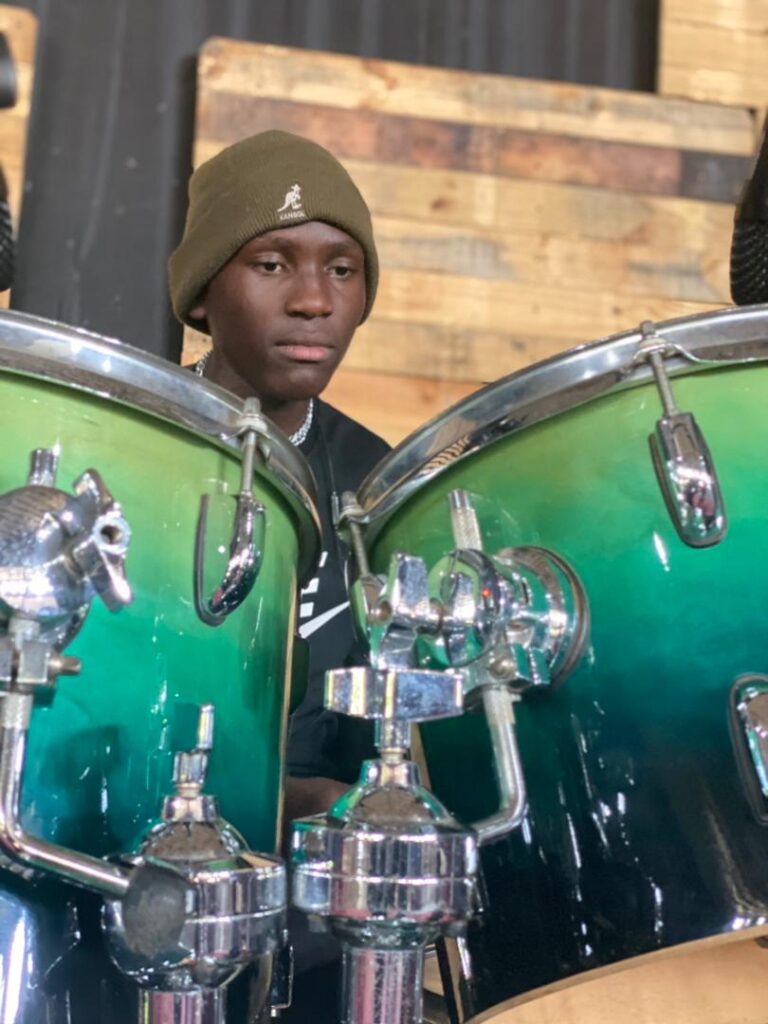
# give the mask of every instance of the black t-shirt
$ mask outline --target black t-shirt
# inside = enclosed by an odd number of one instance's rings
[[[389,446],[380,438],[326,403],[316,399],[313,422],[307,437],[298,449],[310,464],[317,484],[318,510],[321,521],[323,548],[316,574],[303,589],[299,597],[298,632],[309,644],[309,678],[305,697],[290,719],[287,758],[289,774],[302,777],[325,776],[352,783],[357,779],[361,760],[374,755],[371,724],[331,712],[323,707],[324,674],[328,669],[364,663],[365,649],[356,639],[345,580],[346,548],[333,529],[333,504],[346,491],[357,491],[362,481],[389,450]]]

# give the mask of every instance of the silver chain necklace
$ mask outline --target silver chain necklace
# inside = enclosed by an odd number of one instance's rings
[[[314,399],[310,398],[306,415],[304,421],[296,431],[289,436],[290,442],[295,446],[299,446],[305,441],[312,426],[314,411]],[[209,350],[194,366],[194,373],[199,377],[203,378],[205,369],[213,350]]]

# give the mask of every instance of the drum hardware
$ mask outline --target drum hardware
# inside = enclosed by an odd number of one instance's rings
[[[35,701],[52,701],[58,675],[79,673],[79,661],[59,651],[81,627],[95,593],[114,611],[131,599],[123,568],[130,532],[117,504],[93,469],[76,480],[74,497],[54,488],[56,461],[53,452],[36,451],[29,484],[0,497],[0,591],[5,633],[0,639],[0,851],[27,870],[40,870],[109,899],[115,914],[121,917],[126,947],[146,961],[163,950],[175,948],[192,914],[203,912],[208,919],[222,904],[226,915],[219,932],[231,944],[231,906],[238,905],[236,933],[240,936],[240,907],[250,905],[239,890],[257,891],[259,912],[273,909],[262,893],[264,875],[269,895],[273,889],[286,903],[282,864],[273,882],[274,867],[254,857],[247,861],[245,875],[216,851],[221,863],[201,881],[180,871],[170,857],[112,863],[35,837],[25,831],[19,806],[24,781],[28,735]],[[215,813],[210,800],[199,795],[206,763],[202,749],[179,763],[179,785],[175,799],[167,803],[166,814],[180,818],[184,829],[188,819],[207,819]]]
[[[476,841],[421,784],[417,765],[407,759],[412,723],[457,715],[462,708],[462,682],[458,673],[372,667],[336,670],[326,676],[326,705],[336,711],[375,720],[381,759],[364,762],[359,782],[325,814],[292,823],[293,902],[322,927],[329,927],[343,945],[342,1020],[345,1024],[415,1024],[422,1021],[424,948],[440,934],[460,934],[475,905]]]
[[[459,627],[457,633],[446,632],[431,649],[432,656],[462,667],[466,692],[479,695],[487,722],[499,795],[499,810],[473,824],[481,846],[498,839],[521,826],[527,807],[526,787],[516,734],[515,705],[528,690],[542,688],[565,679],[583,654],[589,636],[589,611],[586,595],[580,581],[561,558],[544,549],[528,547],[502,550],[490,558],[483,553],[483,540],[478,518],[467,491],[455,490],[448,495],[455,551],[439,562],[430,574],[431,589],[453,608],[459,595],[464,614],[450,616]]]
[[[515,729],[515,704],[527,690],[544,688],[566,678],[583,654],[589,636],[589,613],[585,590],[571,569],[558,555],[541,548],[502,549],[493,557],[486,556],[476,513],[467,492],[456,490],[448,495],[455,550],[438,561],[430,572],[421,558],[394,553],[387,578],[371,575],[352,498],[345,497],[343,513],[362,575],[351,588],[357,620],[366,623],[372,667],[382,670],[425,664],[460,670],[467,699],[481,702],[489,728],[499,794],[499,811],[473,824],[481,845],[493,841],[520,826],[526,811],[526,792]]]
[[[705,547],[717,544],[726,536],[727,524],[722,494],[713,460],[707,444],[692,413],[680,412],[676,404],[664,362],[665,357],[676,353],[657,332],[654,324],[647,320],[641,326],[643,340],[637,349],[636,362],[647,361],[653,371],[665,415],[656,422],[655,431],[649,438],[654,466],[664,498],[677,531],[683,541],[691,547]]]
[[[87,470],[73,484],[73,496],[54,487],[59,456],[54,450],[38,449],[32,453],[27,485],[0,495],[0,626],[15,618],[35,620],[43,639],[59,650],[66,646],[78,632],[90,607],[92,597],[97,594],[111,611],[119,610],[131,601],[131,592],[124,575],[124,561],[131,533],[118,505],[95,470]]]
[[[634,958],[651,954],[658,965],[671,953],[705,954],[702,944],[751,939],[765,930],[768,911],[764,866],[768,849],[768,807],[733,699],[734,684],[749,665],[765,673],[762,619],[768,598],[768,578],[760,570],[760,534],[768,488],[758,468],[768,369],[768,306],[693,316],[655,326],[664,343],[663,365],[680,408],[693,412],[711,446],[726,497],[728,541],[701,552],[674,537],[643,442],[664,414],[649,360],[634,361],[644,337],[635,329],[547,360],[481,390],[407,439],[370,474],[357,493],[368,560],[377,573],[386,568],[395,550],[422,556],[429,567],[456,546],[448,527],[446,503],[452,488],[483,496],[476,503],[488,555],[521,542],[546,544],[568,558],[585,584],[594,618],[589,651],[560,693],[533,692],[517,710],[517,731],[529,801],[522,827],[482,850],[483,919],[469,926],[465,940],[473,965],[472,977],[452,955],[445,996],[456,1001],[456,1020],[490,1020],[549,990],[633,964]],[[420,728],[430,787],[460,820],[470,822],[495,810],[495,782],[485,716],[467,714]],[[743,795],[752,792],[763,819],[751,813]],[[519,921],[526,921],[526,943],[519,944]],[[748,705],[757,722],[761,698]],[[452,457],[463,437],[471,443]]]
[[[271,987],[267,1002],[272,1017],[279,1016],[279,1012],[290,1007],[292,999],[294,972],[294,954],[287,928],[283,934],[281,943],[277,950],[274,958]]]
[[[273,978],[273,962],[285,943],[286,886],[284,865],[280,859],[252,853],[238,832],[220,817],[216,797],[202,793],[213,739],[213,705],[204,705],[200,711],[197,745],[192,751],[177,753],[174,766],[175,792],[165,799],[160,823],[148,834],[135,853],[121,859],[120,864],[129,871],[148,865],[175,873],[186,883],[186,899],[180,915],[171,907],[174,929],[162,927],[162,936],[149,935],[145,921],[140,932],[129,919],[134,907],[127,901],[106,901],[102,920],[112,956],[119,968],[138,983],[141,990],[139,1020],[142,1024],[166,1024],[171,1021],[194,1024],[224,1024],[226,1017],[226,986],[249,965],[266,978],[260,990],[288,1002],[289,994],[284,989],[290,982],[289,958],[282,957],[283,973],[277,985]],[[161,904],[156,911],[161,916],[165,909]],[[251,1012],[258,1013],[263,1007],[251,1007]]]
[[[738,678],[732,687],[730,705],[731,709],[730,722],[736,757],[746,797],[757,821],[764,825],[768,823],[768,676],[761,674],[748,674]]]
[[[58,454],[50,449],[36,449],[32,454],[27,486],[0,495],[0,622],[6,633],[0,637],[0,850],[24,869],[46,870],[65,880],[114,897],[124,896],[130,885],[125,872],[96,858],[29,836],[22,826],[19,806],[24,774],[27,737],[34,703],[51,701],[59,675],[77,675],[81,667],[79,660],[62,654],[61,649],[76,635],[86,617],[93,597],[97,594],[111,611],[117,611],[133,598],[124,574],[124,562],[131,531],[97,471],[89,470],[74,482],[74,496],[55,488]]]
[[[563,681],[584,653],[589,633],[589,612],[586,594],[578,578],[563,559],[547,549],[534,547],[504,548],[491,557],[484,554],[476,514],[466,491],[452,491],[449,498],[455,549],[429,570],[422,559],[398,552],[392,556],[387,576],[371,574],[353,496],[345,496],[339,527],[347,531],[360,574],[352,587],[352,606],[369,642],[372,664],[386,666],[428,664],[462,669],[467,694],[485,684],[506,683],[521,692],[532,686],[539,687]]]
[[[312,474],[300,452],[266,419],[256,447],[254,494],[267,509],[269,550],[251,594],[223,626],[214,630],[199,619],[193,601],[194,543],[202,494],[211,494],[207,531],[205,596],[214,591],[226,566],[242,466],[241,442],[233,439],[242,417],[243,401],[154,356],[109,339],[35,317],[0,312],[0,384],[8,429],[0,492],[26,483],[25,466],[17,476],[18,458],[41,444],[63,448],[58,472],[64,491],[82,468],[101,468],[133,531],[127,570],[136,601],[119,622],[95,606],[72,646],[55,646],[51,658],[79,656],[83,671],[75,678],[36,688],[18,813],[23,833],[91,856],[118,893],[131,884],[105,856],[135,849],[135,840],[155,824],[168,785],[173,751],[195,746],[183,740],[191,708],[208,698],[211,678],[227,677],[216,698],[217,747],[226,741],[227,758],[212,763],[225,816],[237,825],[251,849],[274,851],[278,833],[286,704],[285,677],[290,655],[295,582],[310,575],[319,554],[319,527]],[[0,852],[0,902],[3,912],[0,1001],[17,1024],[71,1016],[76,1022],[96,1017],[118,1024],[135,1021],[138,989],[109,962],[97,918],[102,899],[79,892],[56,875],[18,864],[20,874],[35,877],[32,886],[4,869],[12,862]],[[231,1015],[251,989],[259,1004],[271,1001],[257,990],[265,972],[243,971],[227,989]],[[168,883],[186,899],[187,883],[174,872]],[[0,600],[0,638],[13,616]],[[24,664],[11,668],[18,680],[32,673]],[[24,645],[24,662],[30,666],[32,646]],[[260,699],[254,700],[253,679],[259,678]],[[41,639],[52,643],[52,622]],[[146,890],[151,864],[142,866]],[[36,706],[54,695],[52,708]]]
[[[259,438],[266,432],[258,398],[247,398],[244,403],[238,434],[241,438],[242,464],[240,487],[235,499],[236,504],[228,563],[220,582],[209,597],[204,597],[204,572],[210,495],[202,496],[196,537],[194,587],[195,607],[201,620],[209,626],[220,626],[230,614],[239,607],[251,591],[259,572],[263,556],[265,536],[265,509],[256,499],[253,493],[255,455]]]

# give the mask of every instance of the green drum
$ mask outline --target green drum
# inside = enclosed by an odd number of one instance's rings
[[[131,851],[157,820],[163,799],[170,792],[174,753],[193,748],[200,705],[215,706],[215,741],[205,790],[218,796],[222,816],[241,832],[252,849],[271,853],[278,845],[292,642],[297,583],[311,568],[318,553],[319,535],[311,473],[301,456],[276,429],[261,421],[252,490],[263,508],[264,537],[261,564],[253,586],[240,603],[212,616],[206,595],[216,594],[230,558],[236,497],[241,487],[241,447],[237,435],[242,406],[233,396],[168,363],[111,340],[17,313],[0,314],[0,397],[6,442],[0,457],[0,494],[25,485],[32,449],[58,452],[58,487],[66,489],[87,469],[96,468],[120,507],[131,532],[124,573],[133,592],[133,603],[114,615],[97,599],[67,653],[82,660],[80,675],[59,678],[53,700],[33,710],[21,802],[22,824],[30,834],[98,857]],[[0,896],[3,948],[9,940],[18,906],[23,917],[32,913],[25,889],[11,882]],[[2,1017],[12,1021],[49,1019],[40,1013]],[[194,588],[197,562],[204,602]],[[32,921],[21,932],[46,930]],[[207,517],[201,525],[203,497],[207,496]]]
[[[382,574],[396,551],[420,557],[431,567],[454,548],[447,499],[456,489],[470,495],[488,551],[532,545],[554,550],[582,582],[591,610],[591,642],[580,663],[561,684],[527,692],[517,707],[517,733],[528,804],[519,827],[484,846],[482,853],[482,911],[461,943],[453,987],[459,1019],[490,1019],[498,1008],[529,998],[538,990],[638,956],[715,937],[721,940],[768,932],[768,569],[765,538],[768,510],[768,365],[768,309],[756,306],[651,326],[569,352],[499,381],[467,399],[408,439],[379,465],[358,494],[372,569]],[[470,711],[462,717],[421,727],[427,765],[434,791],[461,820],[472,823],[496,811],[499,797],[485,716]]]
[[[207,788],[219,795],[223,816],[238,826],[254,850],[271,851],[276,847],[288,691],[286,677],[290,662],[297,574],[313,562],[317,537],[309,471],[296,451],[273,429],[268,437],[269,457],[258,464],[255,492],[265,508],[266,534],[262,564],[254,587],[244,602],[215,628],[200,619],[194,600],[195,545],[202,496],[214,496],[208,518],[206,576],[214,577],[229,549],[234,500],[240,485],[239,446],[232,433],[241,408],[234,398],[181,370],[123,345],[16,314],[4,314],[0,322],[0,399],[7,438],[0,461],[0,493],[24,484],[31,448],[54,448],[59,451],[58,484],[66,486],[90,466],[97,469],[118,501],[132,533],[125,569],[135,599],[114,616],[97,600],[68,653],[83,659],[81,674],[60,680],[51,707],[36,708],[30,730],[29,759],[36,769],[23,794],[24,825],[36,835],[98,856],[128,849],[155,819],[169,785],[174,752],[194,745],[194,728],[201,703],[216,705],[216,739]]]

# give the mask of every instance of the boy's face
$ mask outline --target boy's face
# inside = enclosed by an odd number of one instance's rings
[[[216,349],[264,403],[281,402],[315,397],[324,390],[345,354],[363,314],[365,303],[364,253],[360,245],[344,231],[320,221],[309,221],[297,226],[270,231],[247,242],[210,282],[199,305],[190,312],[194,318],[206,318]]]

